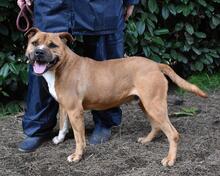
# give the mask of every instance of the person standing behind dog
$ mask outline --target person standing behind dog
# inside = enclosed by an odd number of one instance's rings
[[[92,58],[99,61],[123,57],[124,53],[124,34],[125,22],[133,12],[134,5],[140,1],[138,0],[95,0],[91,1],[85,0],[55,0],[51,1],[39,0],[35,0],[33,4],[34,6],[34,26],[45,32],[68,32],[74,35],[83,35],[85,56]],[[56,124],[56,116],[58,109],[58,105],[57,103],[45,88],[46,83],[43,77],[34,76],[32,67],[29,68],[29,82],[27,98],[27,108],[22,123],[24,133],[28,136],[19,144],[18,149],[23,152],[31,152],[37,149],[49,135]],[[111,135],[111,127],[120,125],[121,121],[122,111],[118,106],[104,111],[92,111],[95,127],[89,139],[89,144],[99,144],[108,141]],[[31,5],[32,0],[17,0],[17,4],[21,8],[24,4]]]

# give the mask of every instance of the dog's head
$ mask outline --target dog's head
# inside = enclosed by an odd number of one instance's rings
[[[66,45],[67,42],[73,42],[74,40],[71,34],[67,33],[68,32],[54,33],[49,33],[43,32],[36,28],[31,28],[30,30],[25,33],[26,34],[24,35],[28,37],[28,44],[25,55],[33,66],[33,69],[36,74],[41,75],[47,71],[56,69],[61,62],[62,59],[65,58],[65,52],[64,52],[67,46]]]

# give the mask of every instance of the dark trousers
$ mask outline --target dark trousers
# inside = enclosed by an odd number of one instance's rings
[[[58,109],[58,104],[49,93],[47,88],[47,84],[43,77],[40,77],[33,74],[32,68],[30,65],[29,76],[29,82],[27,98],[27,108],[22,122],[24,133],[28,136],[45,136],[49,134],[52,130],[56,124],[56,116]],[[112,34],[97,36],[84,36],[84,46],[85,56],[90,57],[96,60],[102,61],[104,60],[123,57],[124,51],[124,38],[123,31]],[[95,124],[102,124],[108,127],[120,125],[122,113],[120,108],[116,107],[108,110],[100,111],[92,111],[93,117]]]

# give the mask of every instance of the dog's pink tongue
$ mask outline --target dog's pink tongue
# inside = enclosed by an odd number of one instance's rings
[[[33,66],[34,72],[38,74],[40,74],[44,73],[45,69],[46,71],[46,66],[48,65],[44,64],[38,64],[36,61]]]

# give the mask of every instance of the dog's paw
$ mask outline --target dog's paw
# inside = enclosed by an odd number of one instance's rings
[[[138,137],[138,142],[142,144],[146,144],[150,142],[146,137],[140,137],[139,139]]]
[[[175,159],[171,159],[171,158],[167,156],[168,157],[166,157],[161,161],[162,165],[167,167],[168,166],[173,166],[175,162]]]
[[[81,155],[71,154],[71,155],[67,157],[67,161],[70,162],[74,162],[75,163],[79,162],[82,158],[82,156]]]
[[[55,145],[56,143],[56,145],[64,141],[64,138],[59,138],[59,136],[55,136],[52,140]]]

